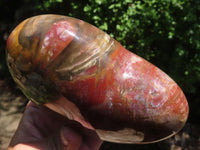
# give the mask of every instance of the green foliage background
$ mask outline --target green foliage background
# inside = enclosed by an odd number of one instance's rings
[[[2,0],[0,4],[4,13],[1,13],[3,19],[5,13],[8,15],[4,21],[4,23],[13,23],[10,27],[14,28],[15,25],[24,19],[31,16],[44,13],[62,14],[78,18],[88,22],[98,27],[106,32],[116,39],[125,47],[131,51],[143,57],[154,64],[159,67],[172,77],[181,87],[186,92],[193,93],[200,89],[200,65],[199,67],[200,59],[200,17],[197,15],[200,14],[200,1],[196,0],[158,0],[108,0],[71,0],[67,1],[61,0],[22,0],[9,2],[8,0]],[[4,56],[1,55],[0,65],[1,75],[4,74],[5,66]],[[4,48],[2,44],[0,48]]]
[[[166,0],[142,0],[109,0],[111,1],[103,0],[89,0],[85,1],[79,0],[70,2],[71,10],[68,12],[62,12],[70,4],[63,1],[58,1],[46,1],[40,7],[45,10],[51,10],[51,6],[54,9],[56,5],[62,7],[60,14],[64,14],[85,20],[98,27],[108,33],[117,40],[124,46],[131,51],[143,57],[162,69],[167,73],[187,92],[195,92],[199,89],[200,85],[198,84],[200,80],[200,68],[199,64],[200,60],[200,19],[198,15],[200,12],[200,1],[192,0],[172,0],[174,1]]]

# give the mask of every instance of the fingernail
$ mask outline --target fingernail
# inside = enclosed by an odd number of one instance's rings
[[[69,134],[69,129],[67,127],[63,127],[61,130],[61,139],[64,146],[68,146],[69,142],[67,138],[66,139],[68,132]]]

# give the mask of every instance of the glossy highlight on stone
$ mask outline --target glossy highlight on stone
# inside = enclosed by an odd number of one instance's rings
[[[96,131],[102,140],[120,143],[150,143],[162,140],[175,134],[183,127],[188,117],[189,109],[187,101],[181,89],[171,78],[158,68],[149,62],[122,47],[119,43],[104,32],[93,26],[81,20],[65,16],[55,15],[41,15],[27,19],[17,26],[10,35],[7,41],[7,58],[9,69],[15,81],[19,86],[23,92],[29,99],[38,104],[44,104],[55,100],[62,95],[66,98],[66,103],[70,102],[77,106],[84,118]]]

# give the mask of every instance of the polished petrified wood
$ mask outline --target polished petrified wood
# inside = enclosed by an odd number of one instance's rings
[[[16,27],[7,40],[7,58],[10,71],[14,79],[24,93],[29,99],[38,104],[45,104],[63,97],[62,101],[70,106],[68,111],[72,114],[70,119],[78,120],[82,125],[90,124],[90,128],[94,128],[102,140],[124,143],[148,143],[161,140],[173,135],[183,127],[187,119],[189,110],[187,101],[182,91],[176,83],[167,75],[158,68],[142,58],[127,50],[107,34],[95,27],[81,20],[69,17],[57,15],[42,15],[27,19]],[[77,109],[79,116],[72,111]],[[70,107],[74,109],[70,112]],[[62,105],[58,106],[62,109]]]

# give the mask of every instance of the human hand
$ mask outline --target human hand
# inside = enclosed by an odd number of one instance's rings
[[[92,130],[86,128],[82,126],[82,125],[75,121],[70,120],[63,116],[43,106],[39,106],[31,102],[29,102],[23,116],[18,128],[15,134],[12,139],[8,150],[98,150],[102,143],[97,134]]]

